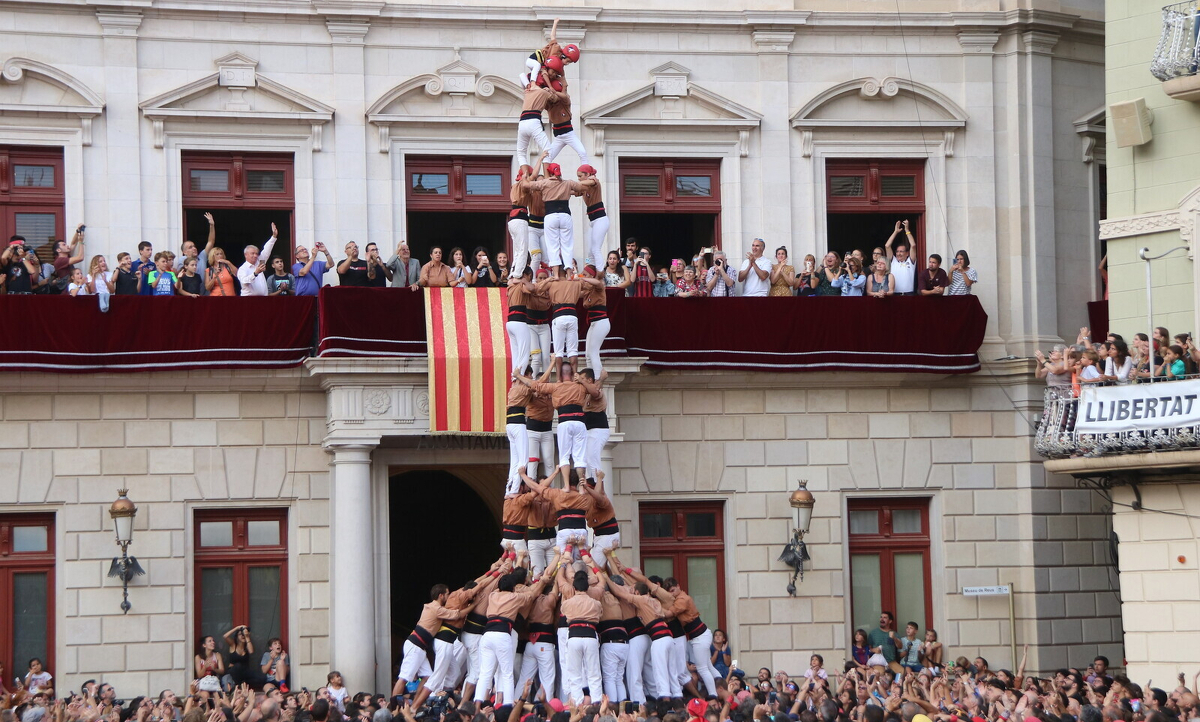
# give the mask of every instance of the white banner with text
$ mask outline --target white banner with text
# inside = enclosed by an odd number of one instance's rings
[[[1075,428],[1075,432],[1099,434],[1200,425],[1200,379],[1159,383],[1096,387],[1084,387],[1081,391]]]

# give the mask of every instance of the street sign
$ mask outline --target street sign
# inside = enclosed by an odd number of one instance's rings
[[[983,596],[1006,595],[1010,594],[1010,587],[1007,585],[999,586],[987,586],[963,587],[962,594],[966,596]]]

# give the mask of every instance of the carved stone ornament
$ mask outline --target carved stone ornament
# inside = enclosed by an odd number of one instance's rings
[[[415,405],[417,410],[422,416],[427,417],[429,412],[429,397],[427,391],[418,391],[415,397]]]
[[[380,389],[372,389],[365,392],[363,398],[364,409],[369,413],[373,415],[378,416],[385,414],[391,409],[392,405],[391,395],[387,391]]]

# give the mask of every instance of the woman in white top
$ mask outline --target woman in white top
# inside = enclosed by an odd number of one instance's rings
[[[86,281],[83,271],[79,268],[75,268],[72,272],[67,291],[70,296],[84,296],[89,295],[89,286]]]
[[[88,276],[86,280],[89,294],[112,294],[115,290],[115,274],[109,272],[106,259],[103,255],[96,255],[91,259]]]
[[[972,287],[977,281],[977,272],[970,267],[969,256],[965,250],[961,250],[956,253],[951,270],[950,286],[947,291],[947,295],[969,295],[973,293]]]
[[[606,287],[611,287],[624,289],[630,286],[632,282],[628,268],[622,264],[620,254],[616,251],[610,251],[607,257],[603,275],[604,280]]]
[[[470,267],[465,265],[464,256],[464,251],[458,247],[454,247],[451,252],[451,260],[450,264],[451,270],[456,280],[452,287],[459,288],[464,288],[469,286],[472,272]]]
[[[1105,360],[1105,369],[1103,375],[1105,381],[1114,382],[1118,384],[1128,384],[1133,365],[1133,359],[1124,340],[1114,340],[1106,343],[1107,353]]]

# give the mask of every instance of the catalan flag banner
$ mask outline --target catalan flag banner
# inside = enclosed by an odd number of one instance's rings
[[[425,302],[426,339],[428,347],[430,432],[434,434],[505,434],[506,404],[511,365],[505,322],[507,317],[507,296],[504,288],[427,288]]]

